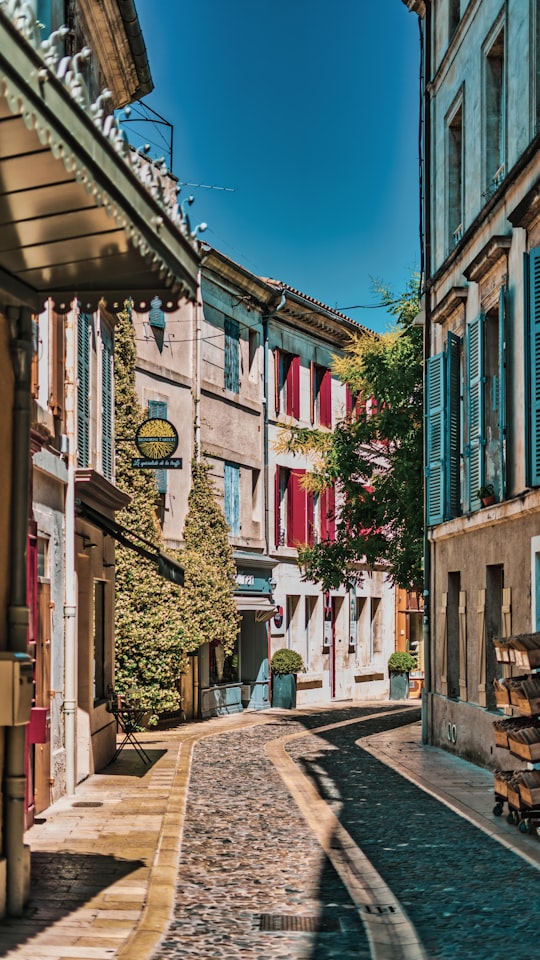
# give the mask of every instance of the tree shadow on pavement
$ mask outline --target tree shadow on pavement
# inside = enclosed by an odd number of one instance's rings
[[[62,937],[62,921],[74,914],[72,923],[80,928],[80,937],[91,933],[91,917],[86,914],[84,920],[74,915],[83,907],[96,914],[105,907],[99,900],[100,893],[145,866],[144,862],[139,860],[122,860],[112,856],[86,854],[34,851],[32,855],[32,872],[31,895],[21,918],[2,918],[0,941],[0,957],[5,956],[18,946],[29,943],[46,929],[49,936],[58,923],[58,936]],[[36,944],[36,957],[40,956],[39,948]],[[70,950],[64,946],[66,955]],[[120,890],[118,896],[121,900]]]

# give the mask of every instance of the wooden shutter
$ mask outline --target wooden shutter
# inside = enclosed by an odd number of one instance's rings
[[[427,463],[426,467],[427,483],[427,522],[429,526],[443,522],[444,516],[444,415],[445,385],[445,355],[441,353],[427,359],[426,393],[427,445]]]
[[[274,479],[274,541],[276,547],[280,546],[281,540],[281,468],[276,465]]]
[[[486,658],[487,654],[486,629],[486,590],[481,588],[478,592],[478,603],[477,607],[478,621],[478,635],[477,642],[478,664],[478,702],[480,706],[487,707],[486,676]]]
[[[224,366],[224,381],[225,389],[234,393],[238,393],[240,388],[239,369],[239,322],[233,318],[225,317],[224,323],[225,337]]]
[[[446,405],[445,430],[448,447],[447,465],[445,481],[446,493],[446,499],[444,514],[446,518],[459,516],[461,509],[460,483],[461,411],[460,395],[461,377],[460,363],[461,339],[449,331],[447,344],[446,363]]]
[[[167,413],[168,411],[167,402],[151,400],[148,403],[148,416],[150,419],[155,418],[167,419]],[[155,472],[158,494],[163,495],[167,492],[167,470],[163,469],[157,469]]]
[[[79,313],[77,324],[77,440],[78,462],[79,466],[84,467],[89,466],[90,447],[90,349],[91,319],[88,314]]]
[[[287,372],[286,386],[287,394],[287,403],[286,414],[298,420],[300,416],[300,357],[294,354],[290,359]]]
[[[467,702],[467,596],[465,591],[459,591],[459,683],[460,699]]]
[[[530,452],[529,465],[530,483],[534,486],[540,485],[540,246],[531,250],[529,256],[529,338],[530,402],[529,448]]]
[[[352,390],[349,384],[347,382],[345,385],[345,408],[347,417],[351,417],[353,412],[354,404],[354,398]]]
[[[238,536],[240,533],[240,469],[237,464],[225,463],[224,470],[224,493],[225,515],[232,536]]]
[[[108,331],[102,328],[102,466],[103,474],[107,479],[112,480],[114,459],[113,450],[113,424],[114,420],[113,395],[113,360],[112,341]]]
[[[512,587],[505,587],[502,591],[501,624],[501,636],[504,638],[512,636]]]
[[[500,289],[499,304],[499,343],[498,376],[497,406],[498,418],[499,442],[500,470],[500,500],[504,499],[506,495],[506,432],[507,426],[506,413],[506,290],[504,285]]]
[[[448,664],[448,593],[443,591],[441,602],[441,619],[440,623],[442,640],[441,649],[441,694],[448,697],[448,684],[447,680]]]
[[[302,480],[306,470],[291,470],[289,476],[287,491],[287,510],[288,516],[287,545],[293,547],[307,544],[307,500],[306,491],[302,485]]]
[[[314,544],[314,496],[313,491],[307,490],[306,493],[306,526],[307,542],[310,547]]]
[[[65,337],[64,316],[53,311],[51,325],[52,338],[51,351],[51,380],[50,405],[53,415],[62,419],[64,406],[65,349]]]
[[[274,379],[275,401],[275,410],[276,416],[279,415],[281,408],[281,386],[282,382],[281,373],[282,359],[281,350],[276,347],[274,351]]]
[[[484,315],[481,314],[468,325],[466,342],[467,346],[468,430],[468,443],[466,449],[469,510],[479,509],[480,501],[477,495],[478,490],[485,482],[484,448],[485,444],[484,386]]]
[[[328,368],[323,370],[320,384],[319,395],[319,422],[321,426],[331,427],[332,423],[332,391],[331,393],[332,379],[331,372]]]

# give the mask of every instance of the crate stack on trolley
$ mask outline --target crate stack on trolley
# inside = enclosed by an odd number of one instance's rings
[[[496,702],[509,716],[493,722],[496,745],[508,751],[523,763],[518,770],[494,770],[495,815],[502,816],[505,802],[508,808],[507,821],[516,824],[521,832],[540,834],[540,632],[493,640],[497,659],[503,666],[504,677],[494,681]]]

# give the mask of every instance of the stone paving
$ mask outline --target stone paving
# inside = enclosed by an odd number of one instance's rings
[[[305,715],[278,716],[263,726],[216,736],[197,744],[194,751],[174,919],[153,960],[208,960],[218,957],[247,960],[362,960],[370,956],[367,940],[347,893],[316,842],[265,753],[265,743],[306,729],[306,736],[291,742],[289,751],[404,906],[431,960],[509,960],[531,960],[536,954],[536,926],[540,889],[540,872],[355,744],[357,740],[411,722],[411,712],[382,716],[324,732],[310,733],[309,729],[374,713],[374,709],[349,708]],[[305,932],[261,932],[261,914],[275,924],[295,922]],[[316,929],[305,933],[308,922]]]

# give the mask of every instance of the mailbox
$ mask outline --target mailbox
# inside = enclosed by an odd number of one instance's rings
[[[0,651],[0,726],[17,726],[29,723],[33,697],[33,660],[28,654],[9,651]]]

